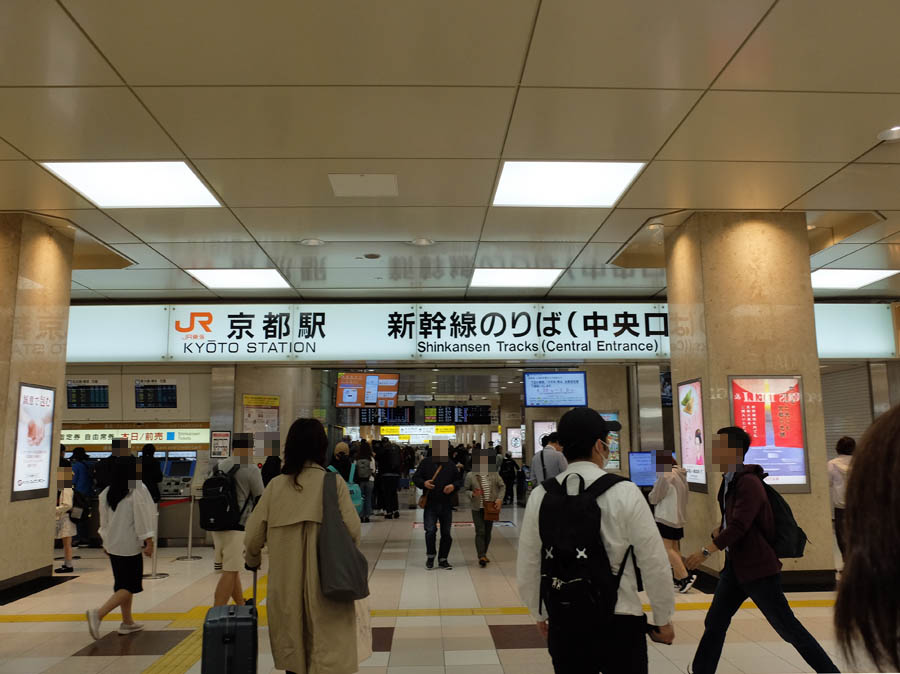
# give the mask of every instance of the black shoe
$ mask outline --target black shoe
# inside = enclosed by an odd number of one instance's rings
[[[441,568],[439,569],[448,570],[452,570],[453,568],[451,564],[446,560],[439,560],[439,564],[437,565]]]
[[[682,594],[687,593],[691,588],[695,582],[697,578],[696,574],[691,574],[683,579],[675,581],[675,585],[678,592]]]
[[[370,523],[370,519],[367,517],[366,517],[361,520],[362,523]]]
[[[245,606],[254,606],[254,600],[253,598],[249,598],[245,600]]]
[[[72,573],[75,569],[71,566],[70,566],[63,564],[62,566],[56,569],[55,568],[55,573]]]
[[[426,559],[426,563],[425,568],[429,570],[433,570],[434,568],[434,557],[430,557]]]
[[[487,559],[482,557],[482,558],[479,559],[479,564],[482,568],[486,567],[487,563]]]
[[[395,511],[393,514],[393,519],[398,519],[400,518],[400,514],[399,511]]]

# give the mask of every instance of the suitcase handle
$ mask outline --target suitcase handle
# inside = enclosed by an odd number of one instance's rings
[[[257,597],[257,576],[258,570],[254,568],[252,572],[253,576],[253,600],[254,606],[258,606]]]

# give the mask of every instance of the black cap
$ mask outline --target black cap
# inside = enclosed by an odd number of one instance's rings
[[[557,432],[560,444],[564,447],[582,445],[586,443],[592,446],[597,439],[604,438],[612,431],[621,431],[621,425],[618,421],[606,420],[595,410],[585,407],[579,407],[566,412],[559,421]]]
[[[558,432],[555,432],[555,431],[550,433],[550,434],[546,436],[547,441],[548,445],[550,443],[559,443],[559,436]]]

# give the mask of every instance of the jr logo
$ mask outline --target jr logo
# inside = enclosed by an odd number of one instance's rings
[[[175,328],[178,332],[187,333],[195,330],[195,321],[206,333],[211,332],[211,325],[213,317],[211,312],[190,312],[190,323],[187,327],[182,326],[181,321],[176,321]]]

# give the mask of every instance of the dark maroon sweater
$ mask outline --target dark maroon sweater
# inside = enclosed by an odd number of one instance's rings
[[[718,501],[726,525],[713,542],[721,551],[726,548],[739,583],[745,583],[780,573],[781,565],[770,542],[774,539],[775,529],[773,512],[761,480],[767,476],[759,465],[748,464],[734,474],[726,496],[724,478],[719,490]]]

